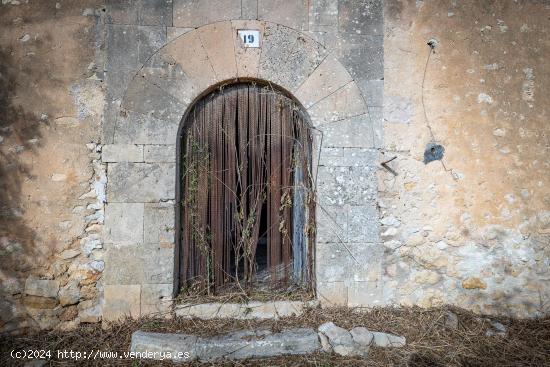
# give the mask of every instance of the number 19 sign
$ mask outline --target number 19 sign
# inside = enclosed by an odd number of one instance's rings
[[[260,34],[259,30],[238,30],[238,34],[240,38],[243,43],[244,47],[259,48],[260,46]]]

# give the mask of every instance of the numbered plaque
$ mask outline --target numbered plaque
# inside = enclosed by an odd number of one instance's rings
[[[260,46],[260,34],[259,30],[238,30],[238,34],[240,38],[243,43],[244,47],[259,48]]]

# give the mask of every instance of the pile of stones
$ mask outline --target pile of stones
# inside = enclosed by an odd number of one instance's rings
[[[155,358],[172,359],[179,362],[192,360],[209,361],[224,359],[266,358],[283,355],[293,355],[308,354],[320,351],[346,356],[354,356],[367,357],[371,346],[382,347],[402,347],[406,345],[406,339],[400,336],[379,332],[372,332],[364,327],[355,327],[349,331],[336,325],[331,321],[320,326],[317,331],[310,328],[301,328],[285,330],[275,333],[269,330],[245,330],[212,337],[199,337],[194,335],[178,334],[167,334],[137,331],[132,336],[131,351],[141,355],[146,358]]]
[[[371,346],[382,347],[402,347],[406,345],[406,338],[404,337],[382,332],[373,332],[364,327],[355,327],[349,331],[336,325],[332,322],[327,322],[318,327],[318,334],[323,351],[330,353],[331,352],[344,356],[358,356],[367,357]]]

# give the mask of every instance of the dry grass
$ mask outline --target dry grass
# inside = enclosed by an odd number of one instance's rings
[[[0,366],[18,365],[8,357],[10,350],[19,348],[56,350],[63,349],[79,350],[127,351],[133,330],[141,330],[163,332],[182,332],[208,336],[246,328],[270,328],[275,331],[287,328],[302,326],[316,327],[325,321],[333,321],[338,325],[349,329],[355,326],[366,326],[372,330],[390,332],[406,336],[408,344],[405,348],[395,349],[372,348],[368,359],[348,358],[320,353],[304,356],[280,357],[267,360],[254,360],[226,363],[225,365],[250,366],[401,366],[550,366],[550,317],[533,320],[497,319],[507,327],[508,336],[485,336],[486,331],[490,329],[490,320],[460,309],[452,309],[459,317],[459,326],[457,330],[446,329],[443,322],[446,310],[442,308],[426,310],[417,308],[396,309],[392,308],[382,308],[363,312],[347,309],[320,309],[310,310],[301,316],[274,320],[257,321],[241,320],[219,320],[153,319],[129,320],[113,325],[107,332],[98,325],[85,325],[73,332],[43,332],[36,334],[2,338]],[[169,362],[126,360],[89,360],[77,364],[99,366],[109,365],[124,366],[173,365]],[[73,366],[75,361],[52,361],[50,366]],[[205,365],[224,365],[218,363]]]
[[[257,283],[246,286],[241,286],[238,282],[222,286],[217,289],[215,295],[210,295],[206,294],[205,290],[200,288],[190,288],[182,290],[176,299],[176,304],[194,304],[211,303],[215,302],[220,303],[246,303],[252,301],[262,301],[262,302],[283,300],[288,301],[306,301],[314,299],[313,291],[307,289],[296,285],[273,285],[269,283]]]

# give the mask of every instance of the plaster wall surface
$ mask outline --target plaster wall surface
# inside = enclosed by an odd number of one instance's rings
[[[549,3],[542,1],[496,1],[470,2],[448,1],[385,1],[385,23],[384,156],[388,159],[397,156],[388,166],[398,175],[381,169],[379,182],[382,244],[385,248],[383,277],[385,300],[390,303],[428,307],[449,303],[484,313],[499,313],[521,316],[535,315],[547,312],[550,300],[549,246],[550,242],[550,155],[547,93],[550,86],[548,28]],[[424,164],[424,149],[431,141],[445,148],[444,159]],[[426,43],[433,38],[437,43],[428,61],[430,50]]]
[[[3,1],[0,7],[0,329],[4,332],[30,328],[73,328],[80,322],[100,320],[101,273],[104,267],[100,238],[102,218],[102,180],[105,176],[97,148],[100,137],[104,98],[100,47],[102,48],[101,1],[65,1],[61,2],[51,1]]]

